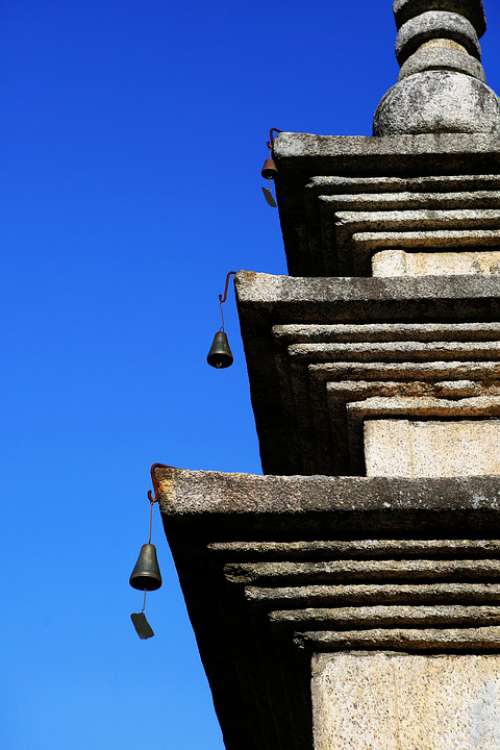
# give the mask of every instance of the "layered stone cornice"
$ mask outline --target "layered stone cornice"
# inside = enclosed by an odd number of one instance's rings
[[[281,133],[274,143],[274,152],[279,171],[276,184],[281,223],[290,273],[296,276],[368,276],[405,275],[412,272],[412,262],[423,274],[456,273],[494,273],[500,264],[500,138],[481,135],[428,135],[375,138],[318,136],[300,133]],[[376,255],[388,251],[394,256],[392,266]],[[443,252],[454,254],[442,259]]]
[[[425,419],[481,420],[500,418],[500,328],[498,322],[500,315],[499,283],[497,277],[475,277],[471,276],[374,279],[305,279],[241,272],[236,281],[240,319],[248,366],[252,398],[264,471],[275,474],[363,474],[367,471],[364,444],[364,425],[378,419],[406,420]],[[462,462],[462,470],[468,472],[468,459],[475,455],[472,447]]]

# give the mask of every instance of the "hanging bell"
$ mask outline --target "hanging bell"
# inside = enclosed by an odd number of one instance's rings
[[[274,180],[277,174],[278,174],[278,170],[273,158],[269,158],[265,160],[261,173],[262,177],[268,180]]]
[[[141,591],[153,591],[159,589],[162,584],[162,580],[158,563],[155,545],[149,543],[142,545],[138,559],[129,580],[130,586]]]
[[[233,357],[225,331],[219,330],[215,335],[211,347],[207,356],[207,361],[209,365],[215,368],[220,369],[226,368],[231,366],[233,362]]]

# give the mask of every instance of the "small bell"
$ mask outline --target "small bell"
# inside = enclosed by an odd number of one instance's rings
[[[142,545],[138,559],[129,580],[130,586],[141,591],[153,591],[159,589],[162,584],[162,580],[158,563],[155,545],[149,543]]]
[[[277,174],[278,174],[278,170],[273,158],[269,158],[265,160],[261,173],[262,177],[268,180],[274,180]]]
[[[231,366],[233,362],[233,356],[229,345],[227,336],[224,330],[219,330],[215,335],[207,357],[207,361],[209,365],[215,368],[220,369],[226,368]]]

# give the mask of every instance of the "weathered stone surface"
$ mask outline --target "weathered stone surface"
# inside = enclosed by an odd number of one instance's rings
[[[285,176],[300,175],[307,176],[320,175],[324,176],[344,174],[351,177],[371,175],[388,177],[406,176],[412,173],[423,176],[435,175],[448,169],[450,175],[459,172],[470,175],[484,167],[484,173],[491,173],[491,169],[500,164],[500,137],[499,133],[457,134],[409,134],[388,136],[383,138],[359,136],[327,136],[304,133],[281,132],[275,141],[273,150],[279,171]]]
[[[483,0],[394,0],[393,7],[394,12],[398,29],[405,23],[412,18],[428,11],[446,11],[460,14],[466,18],[473,24],[478,36],[482,36],[486,30],[486,21],[483,4]]]
[[[396,53],[399,63],[403,64],[422,44],[432,39],[450,39],[457,42],[466,49],[468,53],[480,59],[481,52],[477,34],[470,21],[458,12],[428,10],[411,18],[399,28],[396,44]]]
[[[446,195],[432,192],[424,193],[414,191],[406,193],[384,192],[350,195],[320,196],[320,203],[335,209],[335,214],[355,211],[363,213],[371,211],[392,212],[415,211],[422,210],[428,212],[428,221],[438,218],[438,212],[447,212],[449,227],[454,229],[454,219],[458,220],[458,227],[462,224],[462,219],[467,217],[466,211],[482,212],[489,209],[498,209],[500,205],[500,195],[499,191],[454,192],[450,190]],[[373,216],[372,221],[380,218],[383,223],[380,228],[385,227],[385,218]],[[463,212],[464,216],[448,214],[452,211]],[[407,217],[410,225],[415,215]],[[398,217],[393,214],[392,218],[401,220],[405,217]],[[390,226],[390,217],[386,217]],[[485,214],[484,218],[492,218]],[[476,224],[472,220],[471,227]]]
[[[168,528],[173,530],[188,526],[191,534],[199,523],[198,534],[214,528],[220,541],[224,536],[226,525],[231,524],[233,540],[264,527],[269,523],[274,524],[276,537],[280,537],[279,527],[288,531],[293,527],[302,535],[310,535],[321,529],[320,537],[358,533],[361,527],[366,538],[372,538],[375,526],[387,536],[388,529],[426,535],[429,528],[439,536],[443,529],[459,537],[461,528],[478,538],[481,528],[496,538],[500,529],[500,478],[404,479],[350,477],[346,478],[324,477],[283,477],[201,472],[163,468],[155,471],[160,490],[160,508],[166,519]]]
[[[374,135],[381,136],[404,134],[443,133],[500,133],[500,111],[497,97],[494,91],[479,79],[455,71],[429,70],[405,78],[389,90],[380,103],[374,116]]]
[[[328,208],[334,209],[336,229],[349,228],[350,234],[380,232],[383,236],[402,230],[413,233],[429,230],[448,230],[456,233],[460,230],[500,230],[500,210],[496,208],[485,208],[484,203],[497,203],[500,208],[500,192],[481,191],[477,193],[451,192],[444,196],[431,193],[403,193],[398,196],[381,192],[376,195],[346,196],[323,196],[321,200]],[[458,202],[472,207],[455,209]],[[396,207],[392,210],[387,210],[387,203],[391,203]],[[343,210],[342,204],[349,205],[350,210]]]
[[[442,199],[446,199],[448,194],[464,192],[470,194],[489,192],[498,192],[500,188],[500,175],[451,174],[444,176],[435,175],[402,177],[374,176],[370,177],[336,176],[312,176],[305,186],[306,190],[316,196],[330,196],[339,194],[353,197],[361,192],[366,200],[370,194],[381,194],[394,193],[398,194],[415,193],[426,195],[439,193]]]
[[[441,557],[500,557],[500,540],[421,539],[423,540],[405,539],[391,540],[387,539],[347,540],[316,540],[293,542],[274,542],[270,541],[258,542],[226,542],[212,543],[207,546],[209,550],[226,558],[247,559],[265,559],[269,557],[275,560],[284,559],[288,560],[306,557],[310,559],[320,558],[353,559],[393,557],[403,558],[422,557],[428,558]]]
[[[268,587],[250,585],[245,587],[245,598],[251,603],[268,608],[300,606],[305,607],[329,607],[398,604],[482,604],[486,603],[500,605],[500,584],[485,583],[423,583],[411,584],[395,582],[382,584],[372,584],[346,583],[339,585],[272,586]]]
[[[500,341],[472,342],[454,341],[416,342],[412,341],[355,343],[323,343],[289,344],[288,349],[289,356],[295,359],[306,359],[315,363],[342,361],[370,362],[399,361],[432,361],[437,362],[466,360],[471,361],[489,360],[494,361],[500,358]]]
[[[437,629],[379,629],[337,632],[333,631],[310,631],[297,633],[294,640],[298,647],[314,653],[361,650],[419,652],[447,652],[472,651],[477,653],[484,651],[500,652],[500,626],[490,626],[481,628]]]
[[[427,422],[383,419],[366,421],[364,427],[365,455],[366,468],[368,476],[407,476],[412,477],[491,475],[500,475],[500,420]]]
[[[236,584],[273,584],[282,585],[304,583],[332,583],[338,581],[388,581],[392,580],[447,581],[461,581],[465,580],[478,581],[486,579],[494,581],[500,580],[500,560],[395,560],[343,560],[308,562],[266,562],[228,563],[224,569],[227,581]]]
[[[408,275],[413,276],[440,275],[500,275],[500,251],[472,252],[465,251],[457,252],[410,253],[402,250],[386,250],[376,253],[372,258],[372,264],[373,276],[387,277]]]
[[[360,232],[353,235],[353,244],[367,251],[371,251],[383,248],[428,248],[431,252],[445,248],[465,248],[496,247],[500,246],[500,230],[439,231],[415,232]]]
[[[258,319],[260,313],[275,313],[273,324],[290,323],[290,313],[294,312],[297,322],[343,322],[366,317],[355,303],[371,303],[370,314],[371,322],[388,322],[392,306],[399,323],[410,322],[417,316],[425,315],[425,308],[417,312],[413,303],[422,303],[434,318],[450,319],[443,309],[439,312],[444,303],[452,306],[455,299],[458,308],[474,321],[477,317],[477,311],[482,309],[483,300],[491,300],[495,313],[500,312],[499,281],[493,278],[458,277],[449,279],[436,277],[395,279],[333,278],[300,278],[241,271],[236,275],[236,289],[243,325],[248,311],[249,316]],[[380,302],[384,309],[384,315],[377,309]]]
[[[450,70],[462,73],[476,78],[482,81],[486,79],[484,68],[478,59],[467,53],[465,49],[460,50],[450,46],[445,46],[445,40],[435,40],[443,43],[438,46],[436,45],[431,48],[424,44],[412,55],[405,61],[401,67],[399,78],[400,81],[407,77],[428,70]]]
[[[500,625],[500,606],[474,606],[452,605],[412,606],[399,604],[391,606],[385,605],[358,607],[308,608],[273,610],[269,615],[270,624],[275,627],[323,629],[330,628],[334,630],[371,628],[426,627],[482,627],[492,625]]]
[[[423,396],[416,397],[410,396],[398,396],[396,397],[372,397],[359,401],[349,403],[347,407],[349,415],[364,419],[370,419],[377,415],[400,417],[407,415],[413,417],[433,417],[452,418],[458,416],[485,419],[489,417],[500,417],[500,399],[495,396],[488,396],[473,398],[467,398],[454,400],[450,399],[440,399]]]
[[[435,153],[429,163],[430,156],[418,148],[413,161],[407,156],[405,143],[408,136],[401,136],[399,157],[394,160],[386,148],[378,161],[379,176],[373,173],[375,161],[371,156],[372,146],[369,139],[361,139],[359,151],[351,140],[352,157],[339,156],[338,160],[325,156],[325,144],[321,143],[322,155],[315,166],[308,154],[309,148],[299,158],[288,156],[281,161],[279,138],[275,145],[275,155],[282,178],[277,186],[281,220],[290,269],[293,275],[320,276],[371,276],[371,266],[368,256],[351,241],[360,223],[364,231],[380,232],[429,230],[438,229],[450,231],[480,229],[498,229],[497,219],[487,214],[500,206],[499,179],[494,175],[473,175],[483,158],[478,152],[466,164],[458,154],[449,161],[443,161],[445,155]],[[299,141],[313,143],[313,136],[297,134]],[[434,138],[435,143],[447,142],[449,136],[441,135]],[[487,169],[494,169],[496,156],[492,156]],[[411,177],[401,177],[403,163]],[[361,165],[365,166],[365,177],[358,176]],[[307,177],[303,170],[310,170],[318,176]],[[415,137],[415,142],[427,141],[427,136]],[[456,134],[457,142],[463,141],[464,134]],[[439,171],[448,171],[448,176],[436,176]],[[281,134],[283,144],[291,134]],[[425,250],[434,250],[428,241]],[[462,175],[452,175],[452,171],[462,171]],[[380,140],[392,142],[392,136]],[[337,139],[335,149],[343,145]],[[335,176],[335,170],[346,177]]]
[[[364,194],[365,198],[370,195],[382,193],[396,193],[395,198],[402,193],[421,193],[425,195],[439,193],[441,198],[445,200],[449,193],[456,193],[465,192],[473,195],[477,192],[498,192],[500,188],[500,175],[450,174],[444,176],[434,175],[403,177],[386,177],[382,176],[362,177],[337,176],[333,175],[322,177],[311,177],[305,186],[306,191],[315,198],[328,195],[349,195],[353,199],[360,193]]]
[[[360,324],[356,325],[342,324],[335,325],[323,324],[293,325],[274,325],[272,330],[274,338],[288,344],[295,343],[341,343],[403,341],[500,341],[500,323],[491,322],[487,323],[441,324],[437,323],[426,323],[424,327],[420,323],[392,324]]]
[[[321,655],[313,657],[313,676],[312,685],[314,720],[314,750],[333,750],[344,748],[351,750],[449,750],[493,750],[500,746],[500,656],[417,656],[384,654],[368,655]]]

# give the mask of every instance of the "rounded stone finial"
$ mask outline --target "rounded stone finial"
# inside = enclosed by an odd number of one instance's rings
[[[499,101],[494,91],[486,85],[479,39],[487,27],[482,0],[394,0],[394,10],[398,32],[396,54],[401,67],[399,82],[386,93],[378,107],[374,121],[374,135],[465,132],[470,133],[500,133],[500,112]]]

